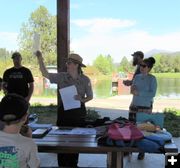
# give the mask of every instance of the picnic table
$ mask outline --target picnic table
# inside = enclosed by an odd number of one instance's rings
[[[124,152],[139,152],[141,151],[137,148],[133,147],[116,147],[104,146],[98,145],[97,140],[97,135],[80,135],[66,134],[68,135],[60,134],[52,134],[48,133],[48,134],[41,138],[34,138],[35,141],[38,147],[38,152],[51,153],[90,153],[103,154],[107,154],[107,167],[110,168],[123,168],[123,160]],[[165,152],[170,153],[177,153],[178,151],[176,145],[172,142],[165,145]]]

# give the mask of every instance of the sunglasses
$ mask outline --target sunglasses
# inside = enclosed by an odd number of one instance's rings
[[[77,64],[75,61],[69,60],[65,63],[68,65],[73,64]]]
[[[144,64],[139,64],[141,65],[139,66],[144,68],[148,66]]]
[[[69,65],[73,63],[72,61],[67,61],[66,64]]]

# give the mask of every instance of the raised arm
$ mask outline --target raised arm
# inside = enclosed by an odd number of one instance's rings
[[[41,72],[44,77],[49,79],[49,74],[47,70],[43,60],[42,53],[39,51],[38,51],[34,54],[36,54],[38,60],[39,66]]]

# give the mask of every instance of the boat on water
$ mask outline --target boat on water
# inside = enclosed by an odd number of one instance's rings
[[[123,82],[125,80],[132,80],[133,76],[133,73],[117,72],[119,73],[113,73],[112,78],[112,93],[116,95],[126,95],[130,94],[130,87],[124,85]]]

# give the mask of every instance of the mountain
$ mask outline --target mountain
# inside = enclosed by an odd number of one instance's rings
[[[169,54],[173,53],[173,52],[165,50],[153,49],[145,53],[145,58],[150,57],[156,54],[161,53]]]

